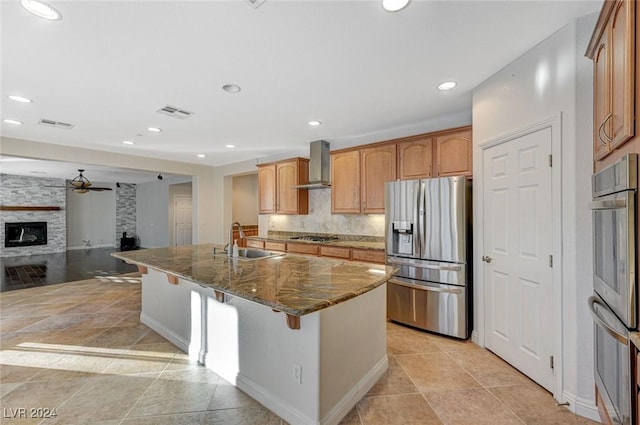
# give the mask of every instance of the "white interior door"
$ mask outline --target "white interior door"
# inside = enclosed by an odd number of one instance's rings
[[[484,236],[483,255],[485,327],[485,346],[550,391],[554,392],[554,380],[551,360],[553,345],[552,258],[552,173],[549,161],[552,148],[552,137],[551,128],[547,127],[484,150],[483,155]]]
[[[185,245],[190,245],[192,242],[192,200],[191,196],[181,195],[176,195],[174,203],[175,229],[174,240],[176,246]]]

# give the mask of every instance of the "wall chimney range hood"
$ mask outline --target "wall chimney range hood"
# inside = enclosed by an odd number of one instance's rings
[[[322,140],[318,140],[310,143],[309,179],[309,183],[302,185],[293,186],[292,188],[303,189],[322,189],[331,187],[330,178],[330,146],[329,142]]]

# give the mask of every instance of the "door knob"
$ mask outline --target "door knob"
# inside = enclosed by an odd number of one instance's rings
[[[483,261],[487,263],[491,263],[493,259],[491,257],[487,256],[483,256],[482,259]]]

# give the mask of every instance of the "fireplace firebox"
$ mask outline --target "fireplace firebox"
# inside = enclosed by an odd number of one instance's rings
[[[47,222],[5,222],[5,247],[18,247],[40,245],[47,245]]]

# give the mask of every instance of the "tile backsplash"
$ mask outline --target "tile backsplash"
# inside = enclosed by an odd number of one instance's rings
[[[331,189],[309,190],[309,213],[305,215],[281,215],[275,214],[259,216],[259,236],[267,238],[268,231],[282,231],[325,234],[360,235],[367,236],[384,237],[384,214],[352,215],[331,214]]]

